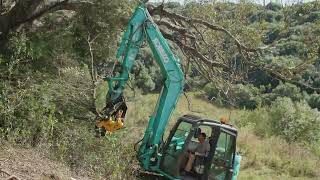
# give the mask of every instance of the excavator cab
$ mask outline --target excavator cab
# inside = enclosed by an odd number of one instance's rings
[[[236,146],[237,130],[230,125],[221,123],[221,122],[211,120],[203,119],[199,117],[190,115],[181,116],[171,131],[169,136],[162,149],[162,156],[160,164],[160,169],[161,173],[171,179],[200,180],[230,180],[237,175],[239,168],[239,155],[236,154]],[[185,168],[187,164],[189,156],[189,153],[194,152],[199,143],[197,139],[201,133],[205,133],[207,135],[206,142],[210,144],[210,149],[206,156],[197,156],[196,154],[192,166],[191,171],[185,173]]]

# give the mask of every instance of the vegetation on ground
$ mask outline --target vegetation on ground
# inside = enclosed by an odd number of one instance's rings
[[[117,72],[119,66],[115,63],[115,53],[123,30],[134,8],[138,1],[116,0],[97,0],[94,4],[64,7],[60,11],[55,9],[27,23],[22,23],[0,34],[0,169],[1,165],[2,154],[10,154],[9,149],[32,151],[37,152],[54,162],[62,163],[61,167],[68,167],[67,173],[61,175],[62,179],[67,174],[94,179],[140,179],[133,145],[143,137],[148,117],[153,111],[163,81],[150,49],[143,47],[137,57],[125,94],[128,100],[129,110],[125,123],[126,128],[103,138],[94,137],[94,124],[97,109],[101,110],[104,106],[107,87],[102,78],[113,70]],[[187,77],[185,89],[191,101],[191,107],[186,98],[182,96],[170,121],[168,131],[178,117],[184,114],[189,113],[212,119],[218,119],[222,116],[228,116],[231,123],[239,129],[238,149],[243,156],[239,179],[319,179],[320,153],[320,70],[320,2],[313,2],[283,7],[274,3],[263,6],[247,2],[237,4],[227,3],[199,4],[191,2],[184,6],[174,3],[165,3],[164,8],[171,12],[176,12],[188,17],[204,19],[226,28],[242,42],[251,47],[266,47],[266,51],[255,61],[256,65],[261,63],[272,70],[281,70],[293,79],[275,77],[269,72],[240,63],[244,61],[233,42],[222,33],[201,30],[205,40],[216,48],[217,52],[209,52],[214,48],[201,44],[200,52],[211,58],[218,54],[217,62],[230,62],[236,73],[230,76],[217,68],[209,79],[198,66],[187,66],[188,56],[170,41],[172,48],[181,62]],[[0,7],[0,23],[4,18],[4,14],[11,10],[8,6],[12,0],[4,0]],[[34,1],[26,0],[18,4],[24,6]],[[0,26],[1,33],[4,26]],[[235,77],[241,75],[240,80]]]

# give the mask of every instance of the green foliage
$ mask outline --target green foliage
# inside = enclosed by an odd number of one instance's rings
[[[316,109],[320,110],[320,95],[315,93],[311,95],[310,96],[310,97],[308,101],[308,102],[310,106],[310,107],[314,108],[318,108]]]
[[[260,90],[252,85],[248,85],[246,86],[241,84],[237,84],[233,89],[233,96],[237,99],[235,100],[237,107],[244,107],[248,109],[253,109],[255,108],[261,103],[259,98],[257,96],[260,92]]]
[[[226,94],[220,90],[218,90],[222,87],[218,87],[217,84],[213,85],[214,84],[208,84],[205,88],[204,90],[207,94],[209,99],[210,99],[214,100],[217,104],[229,106],[231,105],[235,107],[242,108],[253,109],[257,107],[261,102],[261,100],[258,96],[260,93],[260,89],[257,88],[250,84],[248,85],[238,84],[234,86],[232,86],[231,90],[230,88],[228,94]]]
[[[304,101],[294,103],[291,99],[287,98],[277,99],[272,105],[270,109],[270,119],[273,126],[273,132],[283,137],[289,142],[305,142],[310,143],[317,142],[320,138],[320,132],[318,131],[320,127],[320,114],[317,110],[313,109]]]
[[[279,43],[277,46],[278,51],[281,56],[289,55],[300,56],[306,56],[306,50],[307,52],[306,46],[303,42],[297,41],[289,41],[287,42]]]
[[[20,143],[34,146],[43,141],[47,141],[48,139],[52,137],[52,132],[54,127],[58,120],[54,114],[56,111],[56,105],[51,101],[53,97],[42,96],[48,91],[47,86],[32,86],[27,89],[18,91],[17,93],[12,93],[17,90],[11,88],[9,84],[5,84],[0,88],[1,94],[0,98],[1,104],[4,108],[0,113],[1,121],[0,120],[1,131],[0,133],[1,137],[6,139],[15,143]]]
[[[265,8],[273,11],[278,11],[282,9],[282,5],[274,2],[271,2],[267,4]]]
[[[29,68],[31,67],[30,64],[31,63],[37,58],[37,53],[30,41],[30,40],[25,33],[12,33],[10,38],[5,49],[3,49],[2,58],[0,65],[0,69],[3,74],[9,76],[9,77],[22,73],[28,74],[30,72]]]
[[[293,101],[299,101],[303,99],[304,98],[302,94],[301,95],[301,90],[296,86],[292,84],[288,83],[280,83],[277,87],[273,89],[271,93],[267,93],[262,95],[262,104],[267,105],[269,105],[275,100],[279,97],[287,97],[291,99]]]
[[[54,154],[56,159],[66,163],[76,172],[83,172],[96,178],[103,177],[110,179],[130,179],[134,172],[130,169],[134,159],[134,152],[132,146],[127,143],[122,143],[119,139],[123,138],[124,134],[120,132],[116,135],[109,135],[106,137],[101,139],[94,137],[93,133],[92,123],[81,122],[83,123],[64,123],[59,126],[54,133],[55,137],[50,148]],[[130,173],[122,173],[124,172],[132,172]]]
[[[265,38],[264,43],[268,44],[272,43],[279,38],[279,36],[281,32],[281,26],[275,25],[270,25],[270,29],[266,34]]]
[[[253,125],[255,131],[258,135],[263,136],[268,136],[277,135],[283,137],[286,141],[290,143],[295,142],[299,142],[311,144],[320,140],[320,133],[318,130],[320,127],[320,114],[317,110],[310,107],[307,102],[303,101],[298,102],[294,102],[289,98],[286,97],[282,98],[278,98],[268,107],[261,107],[253,111],[246,112],[243,116],[244,121],[238,125],[243,126]]]
[[[217,103],[221,105],[231,105],[239,108],[254,109],[261,105],[271,105],[273,101],[274,101],[279,97],[287,97],[294,101],[299,101],[304,99],[305,97],[297,86],[289,83],[281,83],[273,89],[270,85],[266,86],[261,86],[258,88],[251,84],[245,85],[241,84],[237,84],[233,86],[229,89],[228,94],[223,93],[220,89],[227,88],[223,86],[221,87],[217,86],[220,84],[208,84],[204,89],[204,90],[208,96],[208,98],[213,100]]]
[[[161,88],[163,84],[162,83],[162,78],[160,70],[157,63],[156,63],[152,53],[149,48],[147,49],[143,48],[139,53],[137,56],[132,72],[131,81],[135,88],[139,88],[145,93],[156,91],[160,91]]]
[[[271,10],[261,10],[263,11],[257,12],[259,13],[253,15],[250,17],[251,21],[251,22],[255,22],[264,21],[271,23],[281,21],[283,19],[283,15],[279,12],[278,12]]]
[[[314,11],[316,12],[311,12],[307,19],[307,22],[315,22],[320,20],[320,11]]]

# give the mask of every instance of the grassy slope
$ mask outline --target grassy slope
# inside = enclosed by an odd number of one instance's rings
[[[317,157],[306,149],[304,149],[297,145],[289,145],[281,139],[273,137],[262,139],[256,136],[249,127],[240,129],[238,143],[239,150],[243,153],[242,167],[239,179],[312,179],[320,179],[320,175],[316,167],[319,167],[320,157]],[[170,127],[175,123],[175,119],[184,114],[193,114],[212,119],[218,119],[222,116],[229,116],[231,111],[231,120],[234,124],[237,121],[241,121],[241,115],[246,111],[232,110],[215,106],[209,102],[195,94],[188,94],[192,104],[191,109],[198,112],[191,112],[188,108],[188,102],[185,97],[181,97],[169,124]],[[158,96],[156,95],[146,95],[135,98],[133,101],[129,102],[129,111],[127,117],[127,129],[126,131],[133,135],[131,138],[138,139],[143,135],[144,128],[146,125],[148,117],[152,112]]]
[[[133,98],[128,98],[128,103],[129,109],[126,121],[126,128],[117,132],[100,139],[94,137],[93,126],[93,122],[64,122],[61,127],[57,127],[61,136],[54,144],[49,143],[44,146],[54,151],[45,151],[46,148],[34,150],[32,149],[19,151],[16,147],[12,147],[19,153],[26,154],[10,164],[19,164],[10,166],[2,163],[2,157],[6,162],[7,155],[0,157],[0,169],[4,167],[8,170],[22,177],[36,177],[43,176],[47,170],[46,166],[41,165],[34,167],[26,168],[30,171],[17,171],[18,167],[25,162],[25,164],[39,164],[38,158],[26,158],[41,154],[45,157],[52,158],[59,162],[58,164],[64,163],[66,165],[49,165],[60,168],[55,168],[49,173],[56,175],[61,178],[71,175],[75,177],[86,179],[141,179],[134,171],[139,167],[135,157],[135,153],[133,149],[133,144],[143,137],[144,131],[147,125],[148,117],[153,112],[157,99],[158,95],[152,94],[148,95],[138,95]],[[238,149],[243,155],[243,159],[239,179],[267,179],[320,179],[320,176],[317,168],[320,164],[320,157],[313,154],[306,149],[293,144],[290,145],[277,137],[261,138],[257,137],[249,127],[239,129]],[[223,108],[212,105],[212,104],[194,93],[190,93],[189,96],[192,104],[191,109],[199,113],[191,112],[188,108],[188,102],[184,96],[181,97],[170,121],[168,131],[178,117],[184,114],[193,114],[212,119],[218,119],[223,115],[229,116],[230,109]],[[242,120],[243,115],[246,111],[232,110],[231,117],[231,122],[236,123]],[[102,107],[104,94],[100,94],[98,105]],[[0,148],[0,154],[9,154],[5,147],[5,149]],[[65,166],[71,169],[64,173]],[[45,164],[52,164],[53,162],[48,160]],[[129,92],[126,94],[133,94]]]

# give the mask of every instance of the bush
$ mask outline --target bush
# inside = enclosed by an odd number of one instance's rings
[[[262,97],[262,104],[265,105],[269,105],[279,97],[287,97],[294,101],[299,101],[303,99],[303,95],[301,94],[301,90],[296,85],[288,83],[280,83],[277,87],[273,89],[271,93],[263,94]]]
[[[93,131],[92,123],[82,122],[68,123],[60,124],[55,131],[55,139],[51,144],[50,149],[54,154],[57,159],[69,165],[75,172],[88,174],[97,177],[95,179],[100,179],[102,176],[106,179],[131,179],[132,173],[122,173],[125,172],[132,172],[131,165],[133,163],[134,151],[131,145],[131,142],[125,141],[119,141],[119,139],[123,138],[124,134],[119,132],[115,135],[110,135],[103,138],[96,138]]]
[[[279,55],[283,56],[287,55],[300,56],[305,56],[307,52],[306,46],[303,42],[297,41],[288,41],[277,44],[277,48],[279,53]]]
[[[307,22],[313,22],[320,21],[320,11],[314,11],[316,12],[311,12],[308,17],[307,20]]]
[[[232,106],[242,108],[253,109],[257,107],[261,102],[261,100],[259,96],[258,95],[260,94],[260,90],[252,85],[246,85],[240,84],[234,85],[230,90],[229,88],[228,94],[224,94],[223,89],[226,87],[218,87],[217,85],[209,84],[208,84],[204,89],[210,100],[213,100],[220,105],[228,106]]]
[[[12,93],[17,91],[8,85],[3,85],[5,86],[0,87],[0,106],[4,107],[0,112],[0,134],[1,138],[7,139],[9,141],[16,143],[30,145],[34,146],[42,141],[46,141],[51,137],[53,128],[54,128],[57,122],[57,119],[54,114],[56,111],[56,105],[50,101],[53,99],[47,97],[44,92],[46,91],[45,87],[41,87],[35,86],[31,87],[27,90],[22,90],[16,93]]]
[[[265,8],[269,10],[276,11],[278,11],[282,9],[282,5],[277,3],[271,2],[267,4]]]
[[[132,85],[140,89],[145,93],[156,91],[160,91],[161,87],[163,86],[162,77],[160,70],[160,69],[154,59],[152,53],[149,49],[142,49],[140,53],[137,56],[134,66],[132,70],[131,81],[132,79]]]
[[[256,95],[260,94],[260,90],[252,85],[246,85],[238,84],[233,87],[233,95],[235,98],[235,103],[237,107],[245,108],[249,109],[253,109],[257,107],[261,102],[261,99]]]
[[[272,92],[278,96],[283,97],[288,97],[292,99],[294,101],[298,101],[302,99],[302,95],[299,88],[295,85],[288,83],[280,83]]]
[[[285,138],[289,142],[306,142],[311,143],[319,140],[320,136],[319,127],[320,129],[320,113],[316,110],[311,108],[305,101],[301,101],[296,103],[292,102],[292,100],[288,98],[278,98],[272,105],[270,109],[270,115],[272,122],[274,125],[273,129],[275,133]]]
[[[251,15],[250,20],[252,23],[255,22],[260,22],[264,20],[265,21],[270,23],[277,22],[283,19],[283,15],[282,13],[271,10],[265,10],[261,11],[258,11],[258,13]]]
[[[277,135],[283,137],[286,141],[290,143],[295,142],[299,142],[311,144],[320,140],[320,113],[316,109],[312,109],[305,101],[293,102],[290,98],[286,97],[279,97],[268,107],[261,107],[253,111],[246,112],[243,116],[243,121],[238,125],[243,126],[253,126],[256,133],[261,136],[270,136]]]
[[[90,84],[88,75],[77,69],[67,68],[69,69],[61,70],[61,78],[39,82],[36,77],[32,78],[40,84],[32,84],[34,83],[31,79],[27,83],[21,82],[19,86],[15,86],[5,82],[0,84],[0,106],[5,107],[0,109],[0,124],[1,130],[0,135],[1,137],[19,144],[31,145],[35,146],[40,143],[50,141],[52,137],[52,133],[58,124],[67,121],[71,121],[75,119],[88,120],[94,116],[87,110],[91,107]],[[82,83],[85,79],[88,83]]]
[[[269,44],[273,43],[276,39],[280,38],[281,27],[280,27],[276,25],[274,26],[272,26],[272,27],[266,34],[265,38],[264,43]]]
[[[308,101],[308,102],[310,106],[310,107],[314,108],[318,108],[316,109],[320,110],[320,95],[315,93],[311,95],[310,96],[310,97]]]

